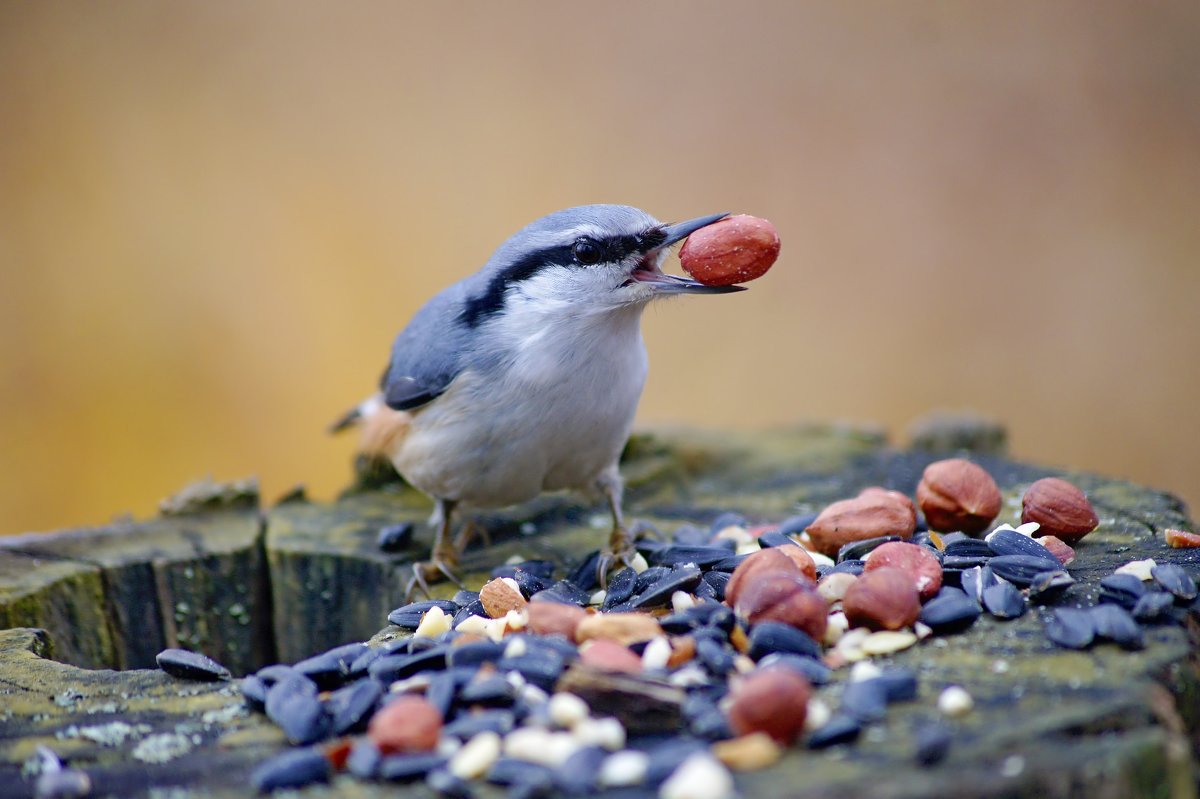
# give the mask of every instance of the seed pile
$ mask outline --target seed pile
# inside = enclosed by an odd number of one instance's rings
[[[1037,481],[1026,494],[1020,527],[1001,525],[979,538],[993,523],[1000,507],[993,479],[980,467],[958,459],[932,464],[922,480],[917,504],[899,492],[872,487],[819,513],[755,528],[729,513],[707,528],[680,526],[670,542],[643,541],[633,564],[611,575],[605,590],[596,581],[597,552],[563,576],[546,560],[500,566],[479,592],[461,591],[451,599],[416,602],[394,610],[387,620],[412,634],[377,647],[353,642],[290,665],[268,666],[240,683],[247,704],[271,718],[296,748],[261,765],[252,781],[263,792],[326,781],[339,771],[367,781],[423,782],[442,796],[471,796],[478,780],[504,786],[511,796],[583,795],[614,788],[629,796],[718,799],[734,795],[733,771],[768,767],[795,745],[815,750],[853,743],[866,727],[885,718],[889,704],[917,699],[918,674],[904,667],[880,668],[869,659],[911,647],[924,638],[963,632],[984,614],[1013,620],[1042,605],[1047,639],[1060,647],[1085,648],[1100,640],[1135,649],[1143,645],[1143,625],[1173,622],[1198,597],[1194,578],[1178,566],[1139,560],[1100,582],[1098,603],[1088,608],[1067,603],[1073,548],[1098,524],[1084,493],[1063,480]],[[930,766],[946,756],[952,740],[944,725],[927,724],[914,731],[915,762]],[[159,659],[164,669],[190,679],[221,679],[219,668],[171,651]],[[972,712],[971,694],[951,685],[938,697],[938,711],[950,718]]]

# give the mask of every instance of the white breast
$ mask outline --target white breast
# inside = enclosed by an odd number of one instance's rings
[[[434,496],[484,507],[499,507],[531,499],[544,490],[591,487],[601,472],[615,463],[630,431],[647,370],[647,358],[639,327],[641,304],[602,314],[576,316],[560,313],[509,313],[489,320],[479,328],[481,344],[471,366],[458,376],[444,395],[414,413],[412,426],[394,460],[399,471],[415,486]]]

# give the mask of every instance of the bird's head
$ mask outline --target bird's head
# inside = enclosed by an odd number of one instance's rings
[[[671,246],[697,230],[724,218],[726,213],[665,225],[640,209],[617,205],[588,205],[562,210],[537,220],[514,235],[497,250],[481,273],[485,284],[482,292],[468,302],[464,315],[469,324],[518,306],[547,311],[591,313],[643,305],[653,298],[683,294],[718,294],[742,290],[741,286],[708,286],[693,280],[664,273],[660,267]]]

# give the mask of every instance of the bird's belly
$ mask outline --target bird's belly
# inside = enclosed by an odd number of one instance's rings
[[[610,381],[603,396],[596,395],[593,381],[583,386],[568,378],[535,390],[509,381],[485,380],[469,372],[460,375],[445,394],[413,415],[412,425],[394,459],[397,469],[413,485],[432,496],[455,500],[479,507],[502,507],[531,499],[543,491],[590,487],[603,471],[615,463],[630,431],[644,373],[631,374],[631,379]]]

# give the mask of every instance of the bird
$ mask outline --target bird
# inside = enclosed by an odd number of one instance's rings
[[[488,509],[519,504],[548,491],[570,489],[605,498],[612,517],[612,531],[599,563],[600,579],[618,562],[628,564],[636,553],[634,538],[622,512],[623,485],[617,461],[630,435],[649,366],[639,321],[646,306],[657,299],[687,294],[721,294],[744,290],[742,286],[712,286],[663,272],[661,266],[671,247],[691,234],[728,216],[724,212],[666,225],[642,210],[627,205],[593,204],[558,210],[527,225],[499,246],[479,271],[445,288],[425,303],[396,337],[377,392],[335,421],[332,431],[360,426],[363,452],[387,457],[404,480],[434,500],[434,540],[429,560],[414,563],[408,594],[419,588],[429,595],[429,582],[447,579],[460,584],[454,572],[465,542],[452,539],[452,518],[460,508]]]

